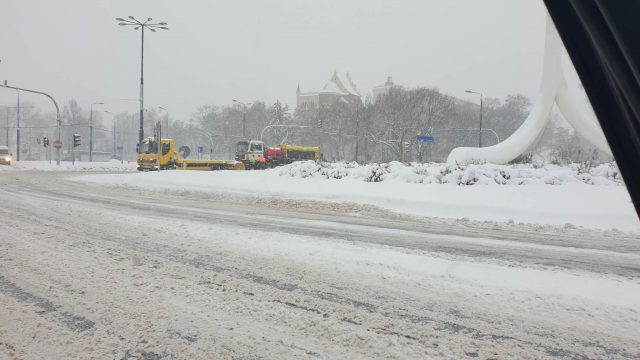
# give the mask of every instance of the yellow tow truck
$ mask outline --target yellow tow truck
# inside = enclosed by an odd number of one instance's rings
[[[158,153],[158,142],[153,138],[146,138],[138,147],[138,151],[137,162],[139,171],[165,170],[171,170],[175,169],[182,170],[203,170],[207,171],[216,170],[244,170],[245,168],[243,163],[239,161],[227,160],[198,160],[186,159],[187,154],[183,157],[175,148],[175,141],[172,139],[161,139],[160,143],[161,153]]]

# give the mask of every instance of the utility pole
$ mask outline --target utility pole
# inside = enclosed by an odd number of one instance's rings
[[[482,93],[469,90],[465,90],[466,93],[471,93],[480,95],[480,108],[479,127],[479,146],[481,149],[482,145],[482,130],[483,110],[483,95]]]
[[[166,122],[166,129],[165,131],[166,135],[165,135],[168,139],[169,137],[169,125],[168,110],[165,108],[161,106],[158,106],[158,108],[163,110],[165,112]]]
[[[113,123],[113,154],[115,157],[116,151],[116,120],[114,116]]]
[[[90,130],[89,149],[89,161],[92,162],[93,140],[93,123],[92,119],[93,115],[93,105],[101,105],[105,104],[101,102],[97,102],[95,103],[91,103],[90,108]]]
[[[9,147],[9,107],[7,107],[6,110],[6,146]]]
[[[17,134],[17,151],[16,160],[20,162],[20,98],[20,94],[19,90],[15,90],[17,91],[17,130],[16,128]]]
[[[246,116],[247,106],[249,106],[253,104],[251,103],[244,103],[239,101],[235,99],[232,99],[232,101],[239,104],[243,106],[243,128],[242,135],[243,139],[246,139]]]
[[[10,129],[9,123],[10,115],[10,109],[18,109],[18,106],[0,106],[1,107],[5,108],[6,112],[5,114],[6,118],[5,119],[6,123],[5,136],[5,144],[8,148],[9,146],[9,139],[10,133],[9,129]],[[20,106],[21,109],[28,108],[33,108],[33,106]]]

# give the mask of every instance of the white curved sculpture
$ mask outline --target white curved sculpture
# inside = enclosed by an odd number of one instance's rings
[[[544,58],[542,76],[537,102],[524,122],[512,135],[503,141],[492,146],[480,148],[461,147],[453,149],[447,158],[447,163],[454,163],[465,164],[473,161],[477,161],[501,164],[507,163],[527,151],[538,141],[544,130],[554,103],[556,103],[566,120],[586,139],[600,150],[611,155],[611,151],[601,130],[597,124],[589,120],[576,105],[576,101],[570,94],[562,69],[561,60],[562,42],[550,18],[547,16]]]

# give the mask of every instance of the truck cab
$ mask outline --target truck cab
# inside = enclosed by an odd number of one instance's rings
[[[246,168],[252,160],[257,160],[260,156],[264,156],[264,151],[265,149],[264,142],[256,140],[244,140],[238,142],[236,147],[235,160],[243,162]]]
[[[161,169],[174,169],[179,155],[175,151],[175,142],[171,139],[161,139],[160,144],[152,137],[143,140],[141,144],[138,145],[138,155],[137,159],[138,165],[138,170],[141,171],[158,170],[158,166]],[[160,157],[158,154],[159,146],[161,151]],[[159,164],[158,159],[160,159]]]
[[[7,146],[0,146],[0,164],[9,165],[11,165],[12,161],[12,156]]]

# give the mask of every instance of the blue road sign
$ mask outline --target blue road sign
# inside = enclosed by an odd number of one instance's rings
[[[417,141],[424,142],[434,142],[434,137],[431,135],[417,135],[416,138]]]
[[[197,148],[197,152],[201,154],[205,151],[204,150],[203,146],[198,146]]]

